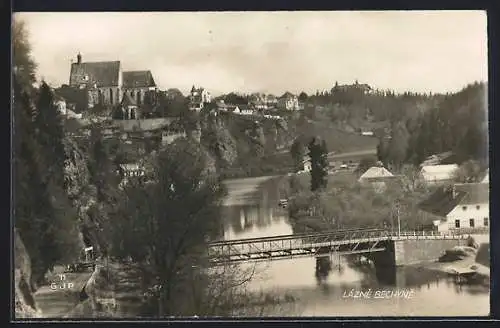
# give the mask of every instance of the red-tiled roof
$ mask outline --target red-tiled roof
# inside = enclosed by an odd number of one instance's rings
[[[138,88],[155,87],[156,85],[152,75],[151,71],[129,71],[123,72],[123,88]]]
[[[74,63],[71,65],[70,80],[70,86],[78,86],[82,84],[93,85],[94,83],[98,87],[107,87],[118,86],[120,70],[120,61],[110,61],[108,62],[98,62]]]

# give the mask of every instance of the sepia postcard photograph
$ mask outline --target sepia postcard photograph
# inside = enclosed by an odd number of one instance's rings
[[[488,131],[488,54],[487,15],[485,11],[440,11],[111,12],[16,12],[12,19],[12,109],[13,225],[12,320],[55,319],[110,320],[155,320],[220,318],[409,317],[489,316],[490,312],[490,229]]]

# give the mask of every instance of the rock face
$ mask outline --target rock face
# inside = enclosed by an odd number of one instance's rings
[[[31,287],[31,261],[25,247],[17,230],[15,230],[15,243],[14,247],[15,265],[15,316],[17,319],[24,318],[31,318],[40,317],[40,313],[37,308],[33,295],[33,291]]]
[[[64,139],[64,143],[66,155],[65,167],[65,185],[67,194],[73,205],[76,208],[80,222],[86,225],[93,226],[88,215],[88,211],[96,201],[96,191],[94,186],[90,185],[90,173],[87,165],[88,160],[84,152],[73,139],[66,137]],[[82,249],[85,245],[83,236],[80,232],[80,239]]]
[[[236,142],[230,132],[226,129],[225,124],[222,119],[212,117],[204,124],[202,124],[202,142],[205,146],[215,158],[219,165],[232,165],[236,160],[238,156],[237,146]]]

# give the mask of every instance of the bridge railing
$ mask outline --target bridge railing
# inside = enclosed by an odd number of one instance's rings
[[[220,241],[209,244],[208,254],[210,258],[225,257],[229,257],[235,255],[246,255],[276,252],[291,252],[298,249],[347,244],[357,244],[365,242],[377,242],[391,240],[407,240],[430,239],[465,239],[469,236],[453,231],[446,232],[424,231],[407,231],[397,232],[378,229],[367,229],[363,230],[353,230],[331,231],[322,233],[289,235],[224,241]]]

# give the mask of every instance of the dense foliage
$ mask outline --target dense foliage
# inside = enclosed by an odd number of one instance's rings
[[[64,167],[66,156],[63,143],[64,135],[60,116],[53,102],[53,96],[49,87],[43,82],[38,90],[33,87],[36,66],[30,56],[30,49],[22,23],[14,20],[14,51],[13,55],[15,66],[13,81],[14,94],[13,105],[14,119],[13,148],[14,182],[14,210],[15,226],[24,242],[32,263],[33,283],[34,287],[43,281],[45,272],[56,264],[73,257],[79,252],[77,215],[67,197]]]
[[[325,140],[321,140],[316,138],[314,138],[309,142],[308,147],[309,153],[308,153],[311,163],[311,191],[315,192],[314,191],[327,188],[328,178],[328,161],[327,156],[328,152]]]

